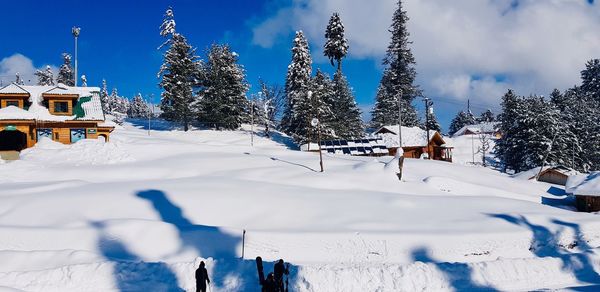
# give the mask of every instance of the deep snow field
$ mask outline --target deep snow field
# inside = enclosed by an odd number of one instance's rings
[[[273,140],[255,136],[252,148],[249,131],[224,131],[194,130],[188,133],[165,129],[148,132],[131,123],[114,132],[109,143],[86,140],[67,146],[47,140],[21,153],[22,160],[0,163],[0,291],[195,291],[194,271],[201,260],[205,260],[213,282],[212,291],[260,291],[254,260],[256,256],[264,257],[266,272],[272,271],[272,261],[282,258],[291,263],[290,291],[372,291],[527,290],[584,287],[593,291],[600,283],[600,215],[573,212],[561,187],[511,177],[491,169],[463,164],[407,159],[402,183],[396,177],[397,164],[391,157],[371,158],[324,155],[325,173],[318,172],[318,155],[288,149],[281,134]],[[457,157],[470,157],[470,149],[456,149]],[[246,230],[244,256],[242,260],[242,233]]]

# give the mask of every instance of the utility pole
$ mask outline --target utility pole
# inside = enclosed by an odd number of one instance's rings
[[[318,97],[314,98],[314,94],[310,91],[308,93],[308,98],[311,100],[316,112],[316,118],[311,119],[311,125],[313,128],[313,130],[316,126],[317,130],[317,140],[320,162],[320,172],[324,172],[322,153],[321,144],[321,134],[319,116],[319,110],[320,102],[318,99]],[[308,144],[310,148],[310,138]]]
[[[152,101],[154,98],[154,94],[150,94],[150,99],[148,103],[149,108],[148,109],[148,134],[150,137],[151,123],[151,117],[154,113],[154,107],[152,103]]]
[[[78,36],[79,38],[81,28],[77,27],[73,27],[72,29],[72,33],[74,37],[75,43],[75,61],[74,84],[75,88],[77,86],[78,74]]]
[[[255,104],[254,100],[255,100],[254,96],[252,96],[251,105],[251,147],[255,146],[254,145],[254,138],[253,140],[254,132],[254,104]]]
[[[402,147],[402,96],[403,92],[402,89],[399,89],[398,94],[398,113],[399,115],[398,120],[399,124],[398,139],[398,147],[396,153],[397,158],[398,156],[399,171],[397,174],[398,179],[402,181],[403,167],[404,157]]]
[[[427,140],[426,143],[428,157],[426,158],[431,159],[430,142],[429,124],[430,108],[433,104],[433,102],[428,98],[426,97],[422,100],[425,102],[426,116],[426,124],[425,124]]]

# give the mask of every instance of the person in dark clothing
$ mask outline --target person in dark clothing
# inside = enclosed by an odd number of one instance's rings
[[[205,268],[205,264],[202,260],[198,268],[195,273],[196,285],[196,292],[206,292],[207,290],[207,283],[210,284],[210,280],[208,276],[207,269]]]
[[[263,284],[262,291],[263,292],[276,292],[278,291],[278,287],[276,282],[275,281],[273,273],[269,273]]]
[[[274,266],[274,278],[280,292],[284,292],[284,283],[283,278],[284,274],[288,276],[289,272],[286,268],[283,259],[280,259]]]

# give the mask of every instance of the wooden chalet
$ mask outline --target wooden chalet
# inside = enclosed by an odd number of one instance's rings
[[[600,171],[587,174],[583,174],[570,176],[566,184],[565,191],[569,194],[575,196],[577,210],[583,212],[600,212]]]
[[[443,161],[452,162],[452,151],[453,147],[447,145],[442,136],[439,132],[431,130],[429,132],[429,141],[427,141],[427,132],[421,128],[415,127],[402,127],[402,147],[405,158],[421,158],[431,153],[431,159]],[[398,146],[398,138],[399,126],[396,125],[382,127],[373,133],[376,136],[383,140],[391,156],[395,156]]]
[[[563,166],[553,166],[551,167],[545,167],[539,175],[538,181],[550,183],[565,186],[569,177],[570,176],[580,174],[576,170]],[[530,177],[530,180],[534,179],[538,176],[537,172],[534,176]]]
[[[498,139],[501,138],[500,126],[500,122],[488,122],[484,123],[477,124],[464,126],[451,136],[454,137],[469,135],[475,135],[486,134]]]
[[[26,86],[13,83],[0,88],[0,151],[19,151],[31,147],[44,137],[66,144],[74,143],[82,139],[102,139],[109,142],[110,134],[114,129],[114,125],[105,121],[99,95],[100,89],[93,87],[70,87],[60,84],[56,86]]]

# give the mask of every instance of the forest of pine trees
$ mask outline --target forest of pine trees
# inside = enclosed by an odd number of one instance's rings
[[[599,98],[600,80],[600,61],[592,60],[587,63],[585,69],[581,72],[582,86],[569,89],[562,93],[558,89],[552,92],[549,99],[534,95],[525,97],[516,95],[511,89],[502,97],[502,112],[498,118],[501,123],[502,138],[498,141],[495,150],[497,155],[503,163],[504,169],[517,172],[544,165],[553,165],[558,164],[568,166],[581,171],[588,171],[600,168],[600,160],[597,154],[600,150],[600,102]]]

